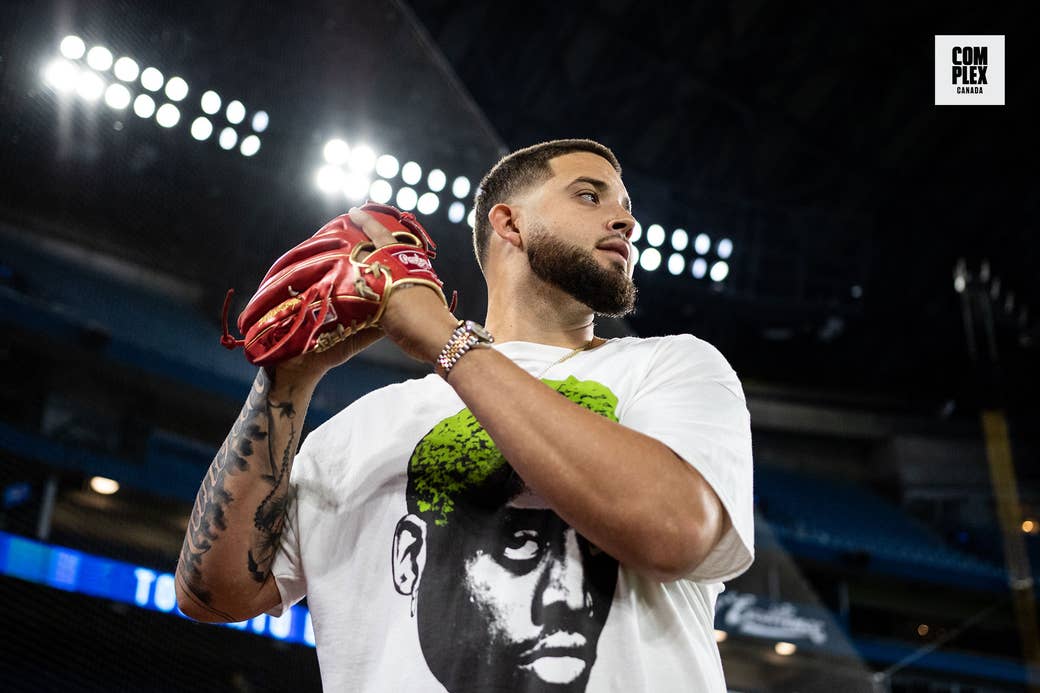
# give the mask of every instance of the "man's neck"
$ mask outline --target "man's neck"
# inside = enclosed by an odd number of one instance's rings
[[[590,344],[594,337],[594,314],[589,308],[558,289],[543,284],[537,287],[530,287],[531,291],[500,289],[489,292],[489,304],[485,325],[497,342],[522,341],[575,349]]]

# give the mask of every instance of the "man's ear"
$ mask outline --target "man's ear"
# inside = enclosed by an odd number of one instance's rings
[[[516,248],[522,248],[522,242],[518,225],[517,209],[504,203],[500,203],[493,206],[488,214],[489,223],[494,234]]]
[[[398,593],[405,595],[413,595],[417,589],[426,560],[426,538],[427,526],[424,520],[412,513],[400,518],[395,530],[392,551],[392,569],[394,586]]]

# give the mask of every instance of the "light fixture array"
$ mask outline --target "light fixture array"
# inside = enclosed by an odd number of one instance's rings
[[[187,82],[180,76],[166,77],[158,68],[148,66],[142,69],[137,61],[127,56],[116,58],[106,46],[96,45],[88,49],[83,39],[75,35],[67,35],[60,41],[59,54],[47,62],[43,70],[43,82],[58,95],[75,95],[87,103],[102,101],[116,112],[131,109],[139,117],[145,119],[154,118],[161,127],[174,129],[182,120],[182,108],[187,115],[189,108],[187,98],[191,90]],[[255,110],[249,119],[250,131],[243,135],[235,128],[246,120],[247,110],[239,100],[230,100],[223,109],[223,122],[219,122],[223,99],[215,92],[209,89],[201,95],[198,104],[203,112],[192,120],[189,131],[194,140],[206,141],[220,128],[216,141],[222,149],[230,151],[236,147],[243,156],[250,157],[258,153],[262,144],[259,135],[269,126],[269,115],[263,110]]]
[[[714,242],[706,232],[698,233],[691,241],[690,235],[685,229],[677,228],[672,231],[670,240],[671,252],[665,247],[666,231],[660,224],[652,224],[644,230],[637,222],[631,238],[637,263],[643,271],[653,272],[664,266],[673,276],[680,276],[687,272],[696,279],[708,278],[717,283],[723,282],[729,274],[729,260],[733,253],[733,242],[728,238],[722,238]],[[689,250],[694,250],[690,258]],[[667,261],[664,253],[668,253]]]
[[[320,190],[330,197],[344,197],[350,203],[360,203],[367,199],[378,203],[391,204],[405,211],[412,211],[428,216],[444,208],[451,223],[468,223],[472,228],[474,215],[472,208],[467,214],[465,201],[471,191],[471,183],[468,177],[460,175],[449,181],[447,174],[439,168],[425,170],[416,161],[407,161],[402,164],[398,158],[388,153],[378,154],[369,146],[361,143],[350,145],[342,138],[334,138],[325,143],[322,154],[324,162],[315,174],[315,183]]]

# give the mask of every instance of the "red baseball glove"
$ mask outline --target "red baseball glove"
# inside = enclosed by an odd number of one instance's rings
[[[232,338],[227,327],[227,314],[233,290],[228,291],[222,312],[223,330],[221,343],[230,350],[244,345],[246,357],[253,364],[263,366],[273,365],[310,351],[323,351],[361,330],[377,326],[393,289],[399,285],[413,283],[426,285],[436,290],[447,306],[440,281],[430,261],[435,255],[435,244],[414,216],[387,205],[367,203],[361,207],[390,231],[398,242],[377,249],[369,237],[345,214],[335,217],[310,238],[283,255],[270,269],[236,323],[244,339]],[[373,251],[362,260],[357,256],[364,251]]]

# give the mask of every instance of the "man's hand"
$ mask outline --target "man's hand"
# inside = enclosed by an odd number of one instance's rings
[[[458,322],[433,289],[413,284],[406,284],[393,289],[380,322],[381,331],[407,354],[413,358],[428,363],[433,363],[440,351],[448,341]],[[373,217],[360,209],[352,208],[349,213],[351,221],[362,229],[378,248],[395,243],[391,233]]]

